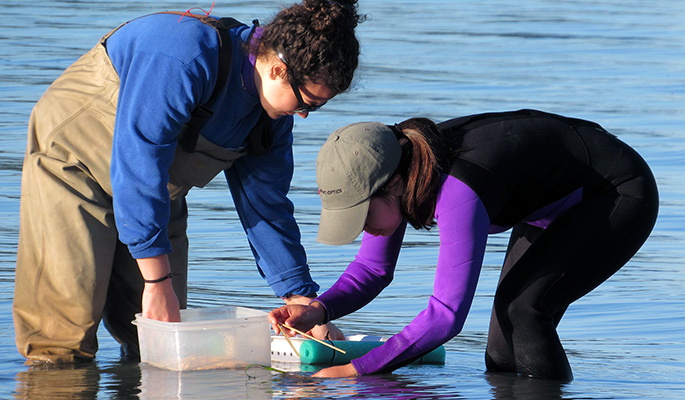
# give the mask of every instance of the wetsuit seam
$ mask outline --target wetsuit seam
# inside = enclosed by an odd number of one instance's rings
[[[582,146],[585,157],[585,162],[587,166],[591,166],[590,154],[589,156],[589,151],[585,142],[582,138],[579,132],[576,130],[577,126],[571,126],[571,129],[578,140]]]

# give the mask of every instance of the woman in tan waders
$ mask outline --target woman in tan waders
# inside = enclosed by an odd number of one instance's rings
[[[97,350],[96,331],[101,319],[127,355],[137,355],[137,334],[131,323],[136,312],[161,321],[180,321],[179,309],[186,307],[187,278],[186,193],[193,186],[202,187],[223,170],[261,274],[276,293],[288,303],[309,303],[319,288],[310,275],[290,201],[286,197],[293,171],[292,132],[294,113],[304,118],[350,86],[360,51],[354,31],[360,19],[354,1],[305,0],[279,12],[270,24],[248,26],[234,20],[186,14],[160,13],[135,19],[114,30],[71,66],[50,86],[32,111],[22,179],[21,220],[13,310],[17,348],[31,362],[68,362],[93,359]]]

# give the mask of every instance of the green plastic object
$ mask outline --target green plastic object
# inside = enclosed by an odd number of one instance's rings
[[[331,341],[332,345],[346,352],[345,354],[330,348],[312,340],[304,340],[299,348],[300,360],[302,364],[317,364],[338,365],[347,364],[353,359],[361,357],[373,349],[382,345],[385,342],[377,341]],[[440,346],[412,363],[420,364],[444,364],[446,353],[444,346]]]

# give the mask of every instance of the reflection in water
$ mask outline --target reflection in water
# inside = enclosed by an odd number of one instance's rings
[[[388,374],[372,376],[364,376],[353,378],[327,379],[320,379],[312,378],[308,375],[293,373],[287,373],[273,380],[274,397],[289,399],[336,399],[345,398],[356,399],[360,398],[379,399],[446,399],[463,398],[451,387],[454,382],[446,381],[444,385],[429,385],[405,376],[393,374]]]
[[[570,399],[570,397],[563,397],[563,390],[567,383],[562,381],[544,380],[531,378],[513,373],[488,373],[484,374],[486,379],[491,386],[492,399],[505,400],[525,399],[526,400],[541,400]]]
[[[87,399],[101,397],[114,398],[167,399],[245,399],[256,400],[279,399],[339,399],[343,398],[400,399],[452,399],[469,397],[467,386],[464,394],[457,391],[459,377],[443,374],[442,368],[435,368],[444,379],[434,379],[432,384],[426,384],[424,379],[395,374],[336,379],[316,379],[309,375],[319,369],[312,366],[305,372],[276,373],[258,366],[247,369],[191,371],[172,371],[132,362],[113,363],[104,368],[94,362],[71,365],[35,366],[16,375],[15,399],[45,399],[54,398]],[[569,399],[562,394],[567,383],[529,378],[509,373],[487,373],[482,377],[491,387],[491,398],[501,400],[516,399],[537,400]]]
[[[407,377],[408,376],[386,375],[381,376],[369,376],[359,377],[357,390],[361,397],[404,399],[451,399],[463,397],[453,388],[447,388],[454,382],[445,382],[445,386],[439,385],[428,385]]]
[[[463,377],[447,373],[441,368],[436,368],[430,375],[437,377],[428,384],[421,376],[417,377],[395,374],[336,379],[321,379],[311,378],[308,374],[292,372],[276,377],[273,381],[274,398],[293,399],[338,399],[342,398],[397,399],[446,399],[471,398],[470,385],[463,383],[464,391],[457,390]],[[563,400],[572,398],[564,394],[569,384],[565,382],[530,378],[513,373],[493,373],[487,372],[479,377],[491,387],[489,399],[506,400],[524,399],[529,400]],[[313,366],[309,366],[306,371],[314,373]]]
[[[145,363],[125,362],[114,363],[102,369],[96,362],[70,365],[46,365],[30,367],[16,375],[15,399],[54,399],[58,398],[79,399],[109,398],[170,399],[240,399],[261,400],[272,399],[272,379],[276,373],[260,368],[227,370],[189,371],[174,371],[156,368]]]
[[[101,373],[108,378],[101,381],[100,393],[108,397],[126,399],[135,398],[141,391],[141,368],[137,361],[127,360],[112,364],[109,367],[102,369]]]
[[[241,369],[229,370],[181,371],[174,371],[161,369],[145,364],[141,364],[140,369],[142,378],[140,386],[141,392],[139,398],[144,399],[248,399],[260,400],[272,399],[271,390],[271,383],[274,373],[263,368],[250,368],[249,371]]]
[[[30,366],[27,371],[19,372],[16,376],[16,389],[14,397],[18,399],[34,399],[67,398],[77,399],[96,398],[99,390],[101,371],[92,363],[80,363],[82,364]]]

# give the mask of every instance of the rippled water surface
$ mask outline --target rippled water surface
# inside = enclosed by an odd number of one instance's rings
[[[437,121],[476,112],[534,108],[595,120],[636,148],[652,166],[661,190],[660,216],[651,238],[629,263],[601,287],[571,306],[558,329],[576,376],[572,383],[560,384],[502,374],[485,374],[483,357],[490,307],[506,243],[506,235],[491,236],[476,298],[463,332],[446,344],[447,358],[445,366],[409,366],[387,375],[349,379],[316,380],[307,372],[282,375],[257,368],[246,371],[223,370],[176,373],[147,366],[120,362],[117,344],[101,329],[101,348],[95,363],[75,368],[32,370],[26,366],[14,347],[11,307],[18,223],[21,166],[29,110],[49,84],[75,59],[94,45],[100,36],[123,21],[154,11],[209,7],[210,3],[139,1],[4,1],[0,28],[0,356],[0,397],[5,398],[174,398],[201,399],[386,398],[545,399],[685,399],[685,185],[685,2],[668,0],[522,0],[453,1],[360,0],[361,11],[368,16],[357,32],[364,50],[356,87],[305,120],[296,120],[296,174],[291,192],[314,277],[324,288],[330,286],[356,251],[356,245],[336,247],[315,243],[319,203],[315,187],[315,156],[330,131],[352,122],[371,119],[393,124],[411,116],[426,116]],[[189,198],[191,254],[189,301],[191,307],[238,305],[267,310],[280,304],[258,275],[223,180],[217,179],[204,189],[191,191]],[[410,232],[393,284],[372,304],[338,322],[345,332],[389,335],[398,331],[424,307],[432,289],[432,275],[437,256],[437,232]],[[213,14],[267,22],[284,3],[277,1],[224,1],[217,1]]]

